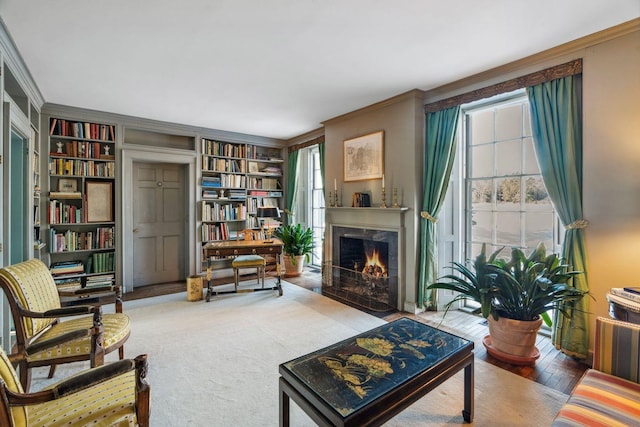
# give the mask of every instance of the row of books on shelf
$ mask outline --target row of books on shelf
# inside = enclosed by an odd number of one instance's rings
[[[59,232],[54,228],[49,229],[49,243],[51,252],[65,252],[81,250],[106,249],[113,249],[115,246],[115,238],[114,227],[98,227],[93,231],[83,231],[67,230],[63,232]]]
[[[235,237],[235,232],[230,233],[229,229],[226,223],[214,224],[209,224],[203,223],[201,226],[201,241],[203,242],[219,240],[228,240]]]
[[[223,204],[215,202],[202,201],[202,221],[228,221],[245,220],[247,216],[247,207],[243,204]]]
[[[252,145],[248,147],[247,158],[254,160],[269,161],[273,161],[277,162],[279,161],[283,161],[282,157],[279,150],[269,150],[265,152],[263,147],[259,150],[258,146]]]
[[[208,155],[221,156],[226,157],[230,157],[245,158],[247,153],[245,144],[240,144],[228,143],[205,139],[203,138],[201,143],[202,145],[202,153]]]
[[[248,193],[249,196],[260,197],[282,197],[283,195],[282,191],[278,190],[249,190]]]
[[[278,203],[277,199],[268,197],[264,197],[262,198],[252,198],[248,199],[247,207],[248,213],[254,214],[257,212],[257,208],[262,207],[278,207]]]
[[[102,145],[100,142],[78,141],[59,141],[56,143],[57,149],[52,145],[51,147],[50,156],[88,158],[93,159],[114,160],[114,154],[107,154],[110,148],[105,148],[105,152],[102,154]]]
[[[63,119],[53,118],[50,121],[50,127],[49,134],[55,136],[61,136],[78,138],[115,141],[115,125],[110,125],[86,122],[71,121]]]
[[[618,288],[611,288],[610,293],[616,296],[638,303],[640,303],[640,287],[620,287]]]
[[[83,216],[84,211],[81,207],[58,200],[50,200],[48,212],[48,224],[69,224],[86,222],[86,218]]]
[[[202,156],[202,167],[203,171],[208,172],[217,172],[240,173],[246,173],[246,164],[244,159],[227,159]]]
[[[72,277],[55,279],[58,291],[67,292],[75,291],[83,288],[83,278],[79,276],[77,277]],[[84,279],[85,282],[84,287],[89,288],[114,284],[115,279],[115,275],[111,273],[109,274],[105,274],[89,276]]]
[[[262,178],[252,177],[249,181],[249,188],[253,190],[258,190],[262,189],[269,190],[275,190],[279,189],[280,184],[279,179],[275,178]]]
[[[87,273],[101,273],[110,272],[115,270],[115,252],[99,252],[91,255],[87,260]]]
[[[226,174],[221,174],[217,176],[202,176],[201,186],[204,188],[245,188],[246,178],[244,175]]]
[[[90,274],[111,272],[115,270],[115,252],[98,252],[100,253],[95,253],[88,257],[85,265],[83,261],[77,260],[56,262],[51,264],[50,269],[52,275],[56,278],[65,278],[65,276],[76,276],[80,274]]]
[[[49,162],[49,175],[56,175],[82,176],[103,177],[111,178],[115,177],[115,162],[101,162],[93,160],[66,159],[62,158],[51,158]]]

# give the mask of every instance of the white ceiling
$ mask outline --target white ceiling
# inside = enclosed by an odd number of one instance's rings
[[[427,90],[527,56],[640,16],[640,0],[454,0],[181,0],[0,0],[0,15],[47,102],[196,126],[287,139],[322,126],[320,122],[416,88]]]

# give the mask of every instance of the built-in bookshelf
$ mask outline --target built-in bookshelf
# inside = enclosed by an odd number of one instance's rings
[[[48,242],[47,246],[50,259],[50,269],[60,290],[67,293],[83,288],[115,283],[115,241],[116,229],[114,205],[114,193],[116,170],[115,152],[116,130],[114,125],[57,118],[49,118],[48,167],[49,189],[46,207]]]
[[[281,149],[248,144],[219,141],[203,138],[201,142],[201,173],[198,198],[199,196],[200,241],[204,244],[213,241],[236,239],[238,232],[246,228],[260,228],[260,221],[255,217],[258,206],[282,206],[282,171],[283,161]]]
[[[281,150],[253,145],[249,145],[247,157],[247,176],[248,182],[247,193],[247,201],[249,221],[250,228],[257,228],[261,227],[260,219],[256,217],[256,212],[259,207],[281,207],[283,194],[282,185],[282,169],[284,161],[282,155]],[[272,225],[280,222],[271,220]]]
[[[33,251],[35,257],[40,258],[40,251],[45,246],[41,236],[41,213],[40,209],[41,201],[41,187],[40,164],[40,153],[39,146],[35,141],[39,141],[39,134],[34,124],[32,123],[32,134],[33,148],[31,169],[33,190],[32,218],[33,230]],[[39,122],[39,115],[31,122]]]

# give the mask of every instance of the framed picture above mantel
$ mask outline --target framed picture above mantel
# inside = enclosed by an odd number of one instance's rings
[[[358,181],[376,179],[382,179],[384,174],[384,130],[372,133],[343,141],[343,182]]]

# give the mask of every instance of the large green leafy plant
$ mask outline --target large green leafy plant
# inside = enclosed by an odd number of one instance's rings
[[[444,307],[448,310],[455,302],[465,299],[470,299],[479,303],[482,316],[486,318],[490,315],[496,320],[501,316],[512,319],[530,321],[541,317],[549,326],[552,322],[547,313],[550,309],[558,309],[565,315],[569,314],[559,303],[576,303],[586,294],[570,285],[570,279],[581,272],[573,271],[555,254],[546,255],[546,247],[542,243],[527,257],[521,249],[513,248],[511,252],[511,259],[507,260],[498,258],[499,253],[505,248],[497,249],[487,260],[485,244],[474,262],[474,272],[461,263],[453,263],[453,270],[459,274],[448,274],[439,279],[449,281],[440,281],[428,286],[428,289],[443,289],[458,292],[457,296]]]
[[[312,229],[308,227],[304,227],[300,224],[294,225],[285,225],[275,230],[274,235],[283,242],[283,250],[285,254],[289,255],[292,263],[294,266],[296,264],[295,257],[304,255],[307,263],[310,263],[310,254],[313,252],[314,246]]]

